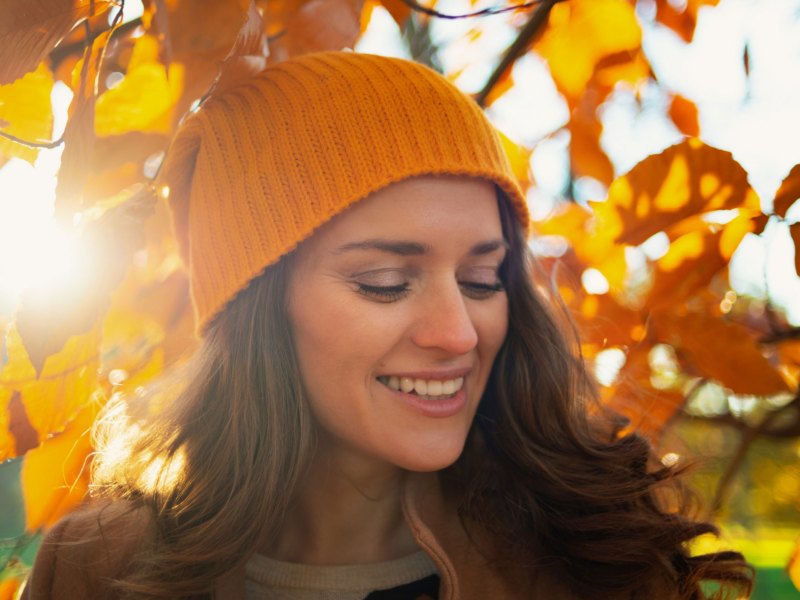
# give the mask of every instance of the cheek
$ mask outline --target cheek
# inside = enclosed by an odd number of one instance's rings
[[[488,304],[476,317],[475,323],[483,353],[490,354],[493,359],[499,350],[505,340],[508,329],[508,302],[507,298],[504,294],[492,301],[490,307]]]

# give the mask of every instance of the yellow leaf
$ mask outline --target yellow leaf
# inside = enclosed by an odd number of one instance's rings
[[[13,83],[0,86],[0,131],[30,142],[40,142],[49,141],[52,134],[53,119],[50,98],[53,82],[52,75],[44,64],[40,64],[35,71],[27,74]],[[39,150],[0,137],[0,164],[12,157],[22,158],[33,164]]]
[[[16,329],[12,327],[6,334],[8,361],[0,372],[0,399],[6,398],[7,406],[19,399],[20,405],[24,410],[23,419],[35,432],[38,444],[50,434],[60,432],[90,400],[96,389],[99,364],[99,328],[70,338],[59,352],[48,357],[38,378]],[[0,460],[14,457],[19,450],[6,442],[0,445],[7,452],[13,450],[12,454],[0,455]],[[26,444],[25,450],[35,444]]]
[[[547,60],[554,80],[560,91],[570,98],[577,98],[582,95],[600,60],[608,56],[626,52],[633,58],[641,43],[641,32],[632,5],[624,0],[573,0],[557,4],[552,8],[548,27],[533,48]]]
[[[530,165],[530,159],[532,154],[532,150],[514,142],[502,133],[498,132],[504,149],[509,159],[514,174],[523,190],[527,190],[532,185],[532,177]]]
[[[775,196],[773,203],[773,213],[783,217],[785,217],[789,208],[800,196],[800,164],[793,167],[781,184]]]
[[[598,222],[598,228],[617,242],[638,245],[656,233],[666,229],[687,218],[715,210],[743,208],[755,212],[759,211],[759,199],[747,181],[747,174],[729,153],[706,145],[695,139],[689,139],[639,163],[627,174],[616,179],[610,187],[607,201],[592,203]]]
[[[159,61],[159,43],[153,36],[143,35],[136,41],[126,75],[118,85],[106,91],[96,100],[95,133],[99,136],[117,135],[134,131],[163,133],[170,133],[175,105],[182,92],[184,69],[182,65],[173,62],[168,69]]]
[[[90,441],[90,429],[100,406],[95,403],[87,403],[72,422],[61,432],[43,441],[39,447],[30,451],[25,455],[21,475],[26,524],[26,531],[33,532],[41,528],[49,528],[63,516],[76,507],[84,497],[88,489],[90,469],[89,458],[92,448]]]

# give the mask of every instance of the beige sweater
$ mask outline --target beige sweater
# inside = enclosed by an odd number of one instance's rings
[[[422,579],[437,572],[436,566],[428,555],[420,551],[405,557],[390,561],[358,565],[338,566],[311,566],[274,560],[259,554],[254,555],[245,566],[245,600],[361,600],[372,591],[390,589]]]

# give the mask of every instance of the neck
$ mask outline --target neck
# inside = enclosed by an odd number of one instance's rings
[[[264,549],[264,553],[277,560],[314,565],[341,565],[379,562],[404,557],[419,549],[403,517],[401,505],[401,496],[404,472],[399,469],[342,449],[333,450],[320,444],[320,449],[308,475],[292,503],[282,529],[274,543]]]

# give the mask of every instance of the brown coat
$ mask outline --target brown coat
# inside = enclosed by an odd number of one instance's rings
[[[441,576],[440,600],[527,600],[539,598],[550,600],[572,599],[572,595],[542,568],[534,573],[491,563],[484,555],[486,546],[479,542],[484,552],[477,550],[475,531],[468,535],[455,512],[446,505],[437,477],[430,475],[413,475],[408,479],[403,498],[404,515],[417,542],[435,561]],[[43,542],[28,581],[20,597],[24,600],[115,600],[119,595],[103,582],[122,572],[138,543],[144,524],[122,504],[112,504],[84,510],[66,517],[55,526]],[[240,569],[228,574],[217,582],[213,596],[214,600],[242,600],[244,596],[244,571]]]

